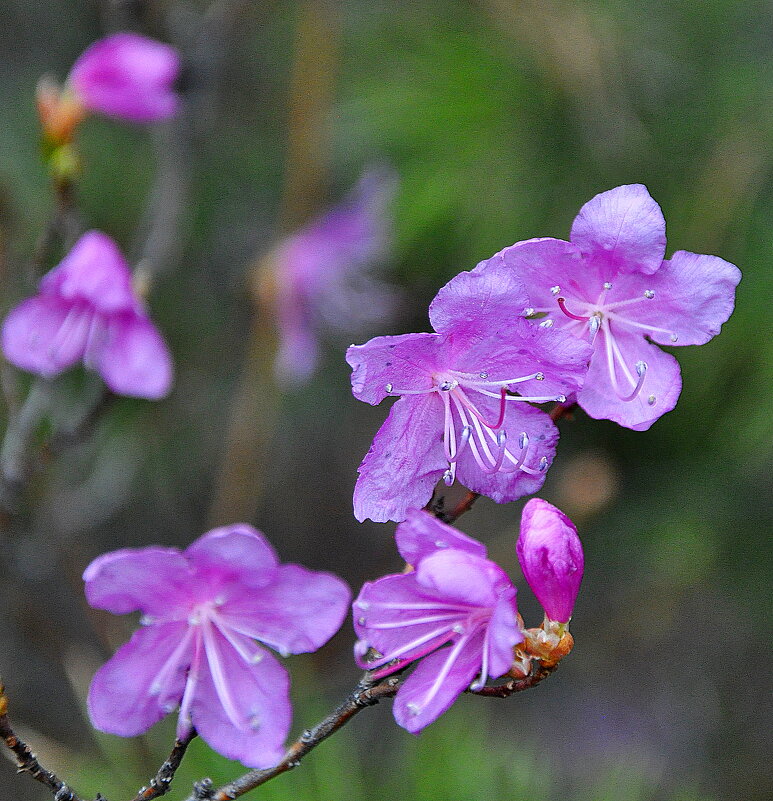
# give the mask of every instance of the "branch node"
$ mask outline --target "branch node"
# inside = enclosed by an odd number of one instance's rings
[[[213,798],[214,794],[214,789],[212,780],[209,778],[204,778],[199,781],[195,782],[193,786],[193,796],[196,801],[207,801]]]

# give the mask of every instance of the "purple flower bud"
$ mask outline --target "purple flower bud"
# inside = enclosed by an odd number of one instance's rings
[[[85,108],[113,117],[140,123],[154,122],[174,116],[179,101],[173,87],[180,68],[179,55],[173,47],[133,33],[123,32],[111,35],[94,43],[86,49],[76,61],[71,71],[69,81],[74,91]]]
[[[524,507],[521,521],[520,534],[516,548],[519,561],[526,580],[550,619],[564,624],[570,619],[583,575],[584,561],[582,546],[575,527],[569,518],[553,505],[539,498],[533,498]]]

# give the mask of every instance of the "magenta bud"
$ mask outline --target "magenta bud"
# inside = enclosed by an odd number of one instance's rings
[[[86,109],[132,122],[143,123],[153,122],[171,117],[177,110],[178,98],[173,88],[181,66],[179,56],[175,48],[134,33],[124,32],[114,34],[95,42],[82,53],[71,70],[69,81],[74,93]]]
[[[539,498],[533,498],[524,507],[521,520],[520,535],[516,546],[517,554],[524,576],[529,585],[550,619],[562,623],[569,622],[582,579],[584,566],[584,557],[581,543],[574,525],[569,518],[553,505]]]

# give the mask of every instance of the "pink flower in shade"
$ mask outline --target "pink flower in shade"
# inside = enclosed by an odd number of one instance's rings
[[[396,694],[393,710],[397,723],[412,733],[418,732],[445,712],[466,688],[480,688],[488,679],[505,675],[513,662],[513,647],[524,639],[517,622],[516,591],[507,575],[495,564],[486,558],[486,547],[422,511],[413,510],[398,528],[397,542],[404,559],[418,559],[413,572],[386,576],[364,586],[353,605],[354,627],[360,640],[355,651],[356,658],[377,677],[385,676],[416,660],[422,660]],[[370,648],[382,655],[367,663],[360,661]]]
[[[439,291],[430,308],[430,320],[436,332],[379,337],[347,350],[347,361],[353,367],[352,386],[355,397],[375,406],[387,396],[399,396],[361,464],[354,494],[354,513],[359,520],[403,520],[408,509],[424,506],[441,477],[449,486],[457,478],[466,487],[503,503],[537,491],[553,458],[558,432],[547,414],[526,402],[562,401],[581,387],[591,353],[589,345],[561,332],[534,327],[521,317],[528,300],[513,272],[489,261],[457,276]]]
[[[373,169],[364,173],[357,186],[344,201],[283,242],[274,254],[272,279],[279,337],[279,347],[275,365],[277,377],[285,383],[299,385],[309,380],[319,360],[319,332],[323,327],[349,334],[377,321],[383,322],[393,308],[396,297],[395,290],[372,276],[371,270],[386,254],[389,237],[388,207],[395,189],[396,179],[392,173],[383,169]]]
[[[161,336],[133,291],[129,268],[114,241],[101,232],[91,231],[82,236],[61,263],[40,281],[40,294],[21,303],[12,310],[4,322],[0,336],[3,352],[9,361],[22,369],[50,378],[80,362],[99,373],[109,388],[117,394],[157,399],[169,393],[172,380],[171,356]]]
[[[543,316],[535,325],[560,328],[594,344],[594,352],[587,378],[576,400],[592,418],[609,419],[633,430],[647,430],[652,423],[675,406],[681,389],[680,369],[676,359],[656,346],[703,344],[716,335],[733,310],[735,288],[742,276],[737,267],[717,257],[678,251],[665,261],[665,221],[660,208],[642,185],[625,185],[598,195],[582,207],[572,227],[571,242],[548,238],[528,240],[505,249],[497,256],[527,288],[532,314]]]
[[[291,721],[288,675],[283,666],[257,640],[284,655],[316,651],[340,628],[351,597],[347,584],[331,574],[310,571],[298,565],[280,565],[275,552],[260,532],[243,523],[209,531],[182,552],[172,548],[153,547],[115,551],[96,558],[83,573],[88,604],[118,614],[142,611],[141,627],[93,677],[88,698],[89,715],[96,729],[121,736],[135,736],[145,731],[179,705],[177,737],[186,736],[193,729],[218,752],[250,767],[267,768],[279,761]]]
[[[173,88],[180,69],[180,58],[175,48],[134,33],[122,32],[105,37],[89,46],[76,61],[69,76],[69,84],[80,103],[88,110],[132,122],[145,123],[166,119],[174,115],[178,106],[178,97]]]
[[[518,559],[527,582],[542,606],[548,618],[559,623],[567,623],[570,618],[583,576],[584,558],[582,546],[575,527],[571,520],[556,507],[539,498],[531,498],[523,509],[519,538],[516,547]]]

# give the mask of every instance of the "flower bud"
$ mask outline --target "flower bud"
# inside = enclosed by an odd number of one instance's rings
[[[575,527],[569,518],[558,509],[542,499],[534,498],[527,503],[522,514],[520,533],[516,548],[519,561],[525,578],[544,610],[549,619],[563,623],[569,622],[582,578],[584,563],[582,547]]]
[[[86,110],[73,92],[66,88],[62,88],[48,76],[43,76],[37,85],[36,96],[37,107],[43,135],[44,149],[53,150],[72,141],[75,130],[83,118]]]

